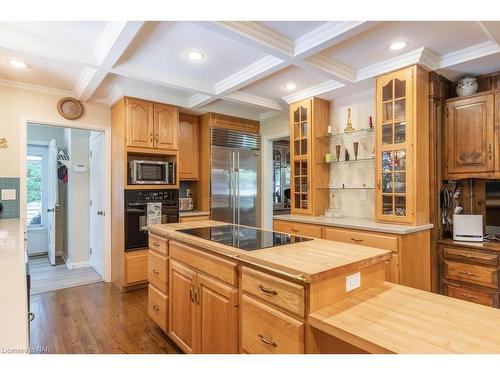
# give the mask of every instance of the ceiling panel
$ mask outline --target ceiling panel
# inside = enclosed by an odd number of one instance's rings
[[[147,22],[119,62],[118,65],[130,66],[153,75],[156,72],[188,80],[211,85],[244,68],[265,56],[259,51],[190,22]],[[186,54],[194,49],[204,54],[204,60],[194,62],[187,59]]]
[[[439,55],[448,53],[489,40],[477,22],[457,22],[453,21],[429,22],[384,22],[366,31],[344,41],[322,52],[322,53],[357,69],[392,58],[422,47],[427,47]],[[407,47],[398,51],[391,51],[388,46],[397,41],[404,41],[408,43]]]
[[[282,35],[291,40],[294,40],[315,29],[325,23],[325,21],[266,21],[264,22],[257,22],[260,24]]]
[[[295,66],[291,66],[262,79],[240,90],[247,93],[276,100],[293,93],[324,82],[328,81],[328,79],[322,76],[305,70]],[[285,87],[289,83],[293,83],[296,85],[296,89],[292,91],[288,91]]]
[[[231,102],[224,100],[217,100],[199,109],[201,113],[208,112],[215,112],[235,116],[257,120],[259,119],[260,114],[270,111],[265,109],[264,109],[242,104],[238,103]]]
[[[438,72],[450,80],[455,81],[461,78],[465,75],[471,75],[475,76],[500,71],[500,53],[499,53],[473,60],[450,67],[443,69],[439,69]]]
[[[1,48],[0,49],[0,79],[39,85],[64,90],[72,90],[82,70],[81,66],[56,61],[42,57],[38,57]],[[20,60],[27,64],[29,68],[21,69],[11,66],[7,61],[9,60]]]

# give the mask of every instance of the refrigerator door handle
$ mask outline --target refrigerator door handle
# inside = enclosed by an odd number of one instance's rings
[[[237,169],[235,174],[236,176],[236,190],[237,188],[236,195],[236,199],[237,205],[236,203],[237,217],[237,224],[240,224],[240,156],[239,151],[236,155],[236,161]]]

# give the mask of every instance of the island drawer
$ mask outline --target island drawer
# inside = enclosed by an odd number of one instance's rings
[[[310,224],[298,223],[286,221],[274,220],[273,225],[275,231],[283,232],[292,234],[296,235],[300,235],[309,237],[320,238],[322,237],[322,227],[317,225]]]
[[[481,266],[449,261],[444,261],[444,274],[446,278],[454,280],[462,281],[497,289],[498,287],[498,270],[495,268],[485,267]]]
[[[168,256],[168,240],[165,238],[151,234],[149,236],[149,248],[162,254],[166,256]]]
[[[498,292],[492,291],[487,291],[482,289],[478,289],[449,282],[445,280],[444,287],[445,295],[451,297],[484,305],[497,308],[499,306],[498,301]]]
[[[242,311],[241,315],[242,327],[242,352],[253,354],[299,354],[304,353],[304,323],[248,296],[242,295]]]
[[[331,228],[329,227],[324,229],[324,239],[349,243],[366,246],[378,248],[394,252],[398,252],[398,237],[395,235],[376,233],[342,228]]]
[[[448,247],[444,247],[443,252],[445,259],[458,260],[473,263],[475,263],[497,267],[499,263],[499,258],[498,254],[495,254],[478,251],[459,248]]]
[[[150,251],[148,261],[148,278],[149,282],[153,284],[159,290],[166,294],[168,293],[168,258],[153,251]]]
[[[198,270],[217,279],[237,287],[237,263],[207,253],[185,244],[175,241],[169,241],[169,249],[170,257],[179,261],[190,267]]]
[[[304,317],[304,287],[300,285],[279,278],[247,267],[242,267],[242,287],[243,291],[258,297],[283,309],[302,317]]]
[[[148,290],[148,314],[159,327],[165,332],[167,332],[168,297],[159,290],[150,284]]]

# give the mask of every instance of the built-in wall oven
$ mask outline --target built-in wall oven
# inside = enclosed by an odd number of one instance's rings
[[[161,203],[161,223],[175,223],[179,221],[179,193],[177,189],[170,189],[166,190],[129,190],[125,191],[125,251],[131,251],[148,247],[148,230],[147,232],[148,219],[147,215],[148,209],[148,203]]]

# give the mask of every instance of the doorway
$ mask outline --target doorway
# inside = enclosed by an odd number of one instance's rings
[[[103,132],[61,127],[34,123],[27,123],[26,190],[27,246],[31,278],[31,294],[36,294],[103,281],[105,257],[105,226],[104,215],[105,190],[104,165],[105,145]]]
[[[291,174],[290,151],[290,143],[289,136],[285,138],[277,139],[272,142],[273,146],[273,159],[272,163],[273,177],[273,215],[290,214],[291,208],[290,186]]]

